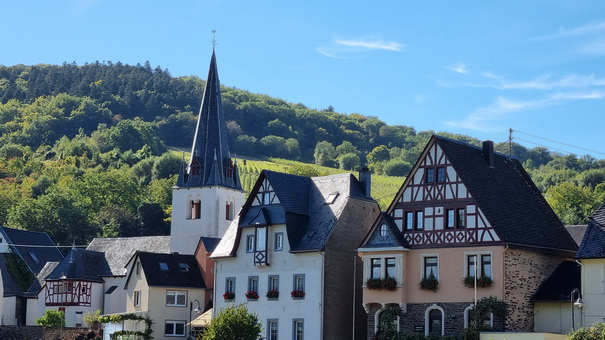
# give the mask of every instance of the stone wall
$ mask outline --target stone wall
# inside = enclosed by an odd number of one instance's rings
[[[505,330],[516,332],[531,332],[534,328],[534,319],[533,306],[530,300],[532,296],[537,290],[544,280],[548,278],[556,268],[564,259],[557,256],[541,254],[525,250],[515,249],[508,249],[505,253],[505,286],[504,299],[507,306],[507,310],[505,322]]]
[[[67,327],[61,328],[56,328],[37,326],[0,326],[0,339],[5,340],[72,340],[79,334],[82,332],[87,332],[87,329]]]

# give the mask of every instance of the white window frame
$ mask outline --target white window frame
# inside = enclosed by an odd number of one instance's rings
[[[133,296],[133,302],[134,306],[141,306],[141,291],[139,290],[135,290]]]
[[[474,305],[472,304],[468,306],[467,306],[464,311],[464,328],[468,328],[470,325],[470,318],[469,314],[471,309],[473,309]],[[493,328],[494,321],[494,317],[493,313],[490,313],[490,317],[489,326],[491,328]]]
[[[425,319],[424,317],[425,325],[425,329],[424,333],[425,337],[429,335],[429,317],[430,311],[435,310],[439,310],[441,313],[441,334],[439,335],[443,336],[444,334],[445,322],[445,314],[443,308],[440,307],[435,304],[434,304],[430,306],[425,310]]]
[[[282,251],[284,242],[283,232],[278,232],[274,234],[274,250],[277,251]]]
[[[246,238],[246,251],[247,253],[251,253],[255,251],[255,235],[247,235]]]
[[[165,320],[164,335],[164,336],[169,337],[184,337],[186,334],[186,321],[178,320]],[[167,325],[172,323],[173,327],[173,332],[172,334],[166,333],[166,325]],[[182,334],[178,333],[176,333],[177,327],[175,326],[182,324],[183,326],[183,332]]]
[[[167,290],[166,293],[166,306],[171,307],[182,307],[187,305],[187,291],[177,290]],[[179,297],[180,296],[184,296],[184,302],[181,304],[178,303]],[[169,302],[168,300],[170,296],[174,296],[173,302]]]

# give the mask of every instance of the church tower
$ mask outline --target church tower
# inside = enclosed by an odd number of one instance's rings
[[[177,182],[172,191],[172,216],[170,248],[172,252],[178,252],[182,254],[193,254],[198,244],[200,237],[222,237],[229,225],[244,203],[244,193],[242,189],[236,162],[231,160],[226,134],[226,130],[215,53],[213,49],[209,71],[200,109],[190,157],[188,165],[183,160]]]

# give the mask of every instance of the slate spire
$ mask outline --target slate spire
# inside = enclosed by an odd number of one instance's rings
[[[227,141],[225,121],[223,115],[223,108],[215,52],[213,48],[210,66],[197,123],[189,164],[181,170],[177,187],[197,187],[215,185],[224,186],[242,190],[237,167],[231,160]]]

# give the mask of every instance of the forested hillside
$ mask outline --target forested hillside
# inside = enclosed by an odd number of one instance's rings
[[[191,144],[204,81],[196,77],[172,77],[168,71],[145,64],[134,66],[97,62],[81,66],[73,64],[0,67],[0,223],[12,227],[47,231],[61,244],[83,244],[95,236],[128,236],[167,233],[170,210],[170,189],[181,157],[174,153],[166,153],[168,147],[187,149]],[[223,103],[231,152],[239,158],[279,157],[352,171],[367,164],[378,175],[404,176],[408,171],[433,131],[418,132],[407,126],[389,126],[375,117],[336,113],[332,107],[319,111],[271,97],[224,86]],[[529,149],[513,144],[513,155],[522,161],[555,210],[565,223],[582,223],[604,198],[605,162],[588,156],[554,154],[541,147]],[[472,137],[440,133],[446,136],[476,144],[480,142]],[[508,153],[508,145],[500,144],[497,149]]]

